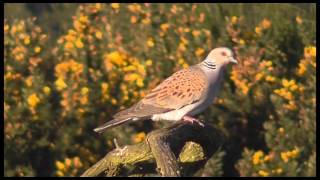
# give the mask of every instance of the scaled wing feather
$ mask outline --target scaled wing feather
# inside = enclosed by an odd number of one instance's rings
[[[183,69],[175,73],[171,76],[165,80],[155,88],[140,101],[131,107],[122,111],[121,111],[114,115],[114,118],[121,119],[130,117],[135,118],[149,118],[153,115],[167,112],[173,110],[179,109],[185,106],[193,103],[201,99],[202,96],[208,88],[208,84],[206,81],[206,76],[201,70],[197,68],[192,67],[187,69]]]

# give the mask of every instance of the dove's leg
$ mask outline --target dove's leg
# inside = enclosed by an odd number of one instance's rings
[[[196,123],[197,124],[202,127],[204,127],[204,124],[198,119],[194,118],[190,116],[185,115],[184,117],[183,115],[182,121],[191,123],[192,124]]]

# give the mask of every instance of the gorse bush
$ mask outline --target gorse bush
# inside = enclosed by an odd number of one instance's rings
[[[239,64],[228,69],[222,89],[213,106],[200,115],[200,118],[220,128],[226,135],[226,142],[198,175],[211,176],[315,176],[316,168],[316,76],[315,17],[309,17],[305,10],[286,4],[271,7],[266,5],[263,16],[251,17],[245,13],[232,14],[225,13],[223,9],[230,8],[235,10],[241,5],[201,4],[98,4],[80,4],[74,16],[69,18],[69,26],[57,39],[53,39],[34,18],[8,20],[4,21],[4,165],[5,176],[78,176],[115,147],[112,142],[115,137],[121,145],[138,143],[144,140],[146,133],[155,128],[160,128],[161,123],[139,122],[111,129],[101,136],[93,132],[94,128],[111,119],[115,113],[135,103],[164,79],[179,69],[186,68],[201,61],[211,49],[220,46],[232,47],[236,53]],[[295,10],[280,17],[280,9]],[[271,8],[279,10],[272,15],[264,13]],[[256,5],[250,6],[261,9],[263,5]],[[316,9],[313,3],[310,8]]]

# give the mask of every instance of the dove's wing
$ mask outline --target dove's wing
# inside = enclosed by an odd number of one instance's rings
[[[117,119],[135,118],[140,119],[150,118],[152,115],[164,113],[169,111],[179,109],[185,106],[193,103],[200,100],[205,93],[208,89],[208,84],[206,76],[202,70],[196,67],[192,67],[187,69],[183,69],[175,73],[171,76],[165,80],[149,93],[139,102],[128,109],[121,111],[113,116]]]

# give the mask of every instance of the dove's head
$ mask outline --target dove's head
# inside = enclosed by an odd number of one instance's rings
[[[210,63],[222,65],[226,65],[230,63],[234,63],[236,64],[239,62],[235,59],[234,54],[229,48],[224,47],[220,47],[212,50],[206,58],[205,61],[209,62]]]

